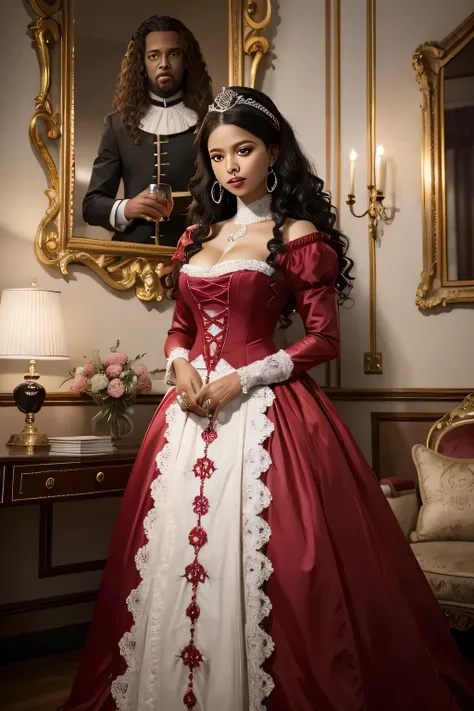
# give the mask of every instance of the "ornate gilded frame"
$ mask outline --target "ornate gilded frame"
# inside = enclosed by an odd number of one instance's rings
[[[422,197],[423,219],[423,269],[420,283],[416,292],[416,303],[420,310],[424,310],[456,303],[474,302],[474,281],[447,281],[447,236],[444,146],[444,126],[443,71],[445,65],[470,41],[474,38],[474,12],[469,17],[444,40],[440,43],[429,42],[419,46],[414,53],[412,61],[422,96]]]
[[[74,0],[28,0],[37,17],[27,26],[37,51],[40,68],[40,91],[35,100],[35,110],[30,123],[30,137],[45,166],[48,178],[48,187],[45,192],[49,202],[46,212],[38,227],[35,238],[35,249],[38,259],[45,265],[59,267],[63,275],[67,275],[70,263],[79,263],[88,266],[109,286],[121,292],[135,287],[137,297],[144,301],[160,300],[165,296],[161,278],[169,272],[172,252],[170,248],[79,238],[75,238],[72,233],[74,173],[74,71],[72,26],[74,14]],[[271,19],[271,0],[258,0],[266,5],[265,19],[258,23],[252,20],[260,2],[246,0],[229,0],[229,84],[241,86],[244,82],[244,54],[251,56],[250,83],[253,87],[261,57],[268,52],[268,41],[260,35]],[[60,114],[55,113],[49,96],[51,84],[51,51],[59,42],[61,47],[61,105]],[[43,138],[41,127],[45,126],[48,140],[56,140],[61,137],[61,171],[59,171]]]
[[[455,428],[466,425],[474,426],[474,393],[471,393],[458,405],[449,413],[445,415],[439,420],[433,424],[428,434],[426,446],[438,452],[441,439],[450,431]]]

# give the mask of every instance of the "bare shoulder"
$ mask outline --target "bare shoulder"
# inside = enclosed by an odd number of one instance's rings
[[[287,220],[282,230],[285,243],[289,242],[312,233],[317,232],[315,225],[311,222],[306,220]]]

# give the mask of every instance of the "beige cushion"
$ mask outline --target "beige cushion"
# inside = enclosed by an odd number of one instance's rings
[[[406,538],[409,538],[411,533],[415,529],[419,510],[419,506],[417,494],[415,491],[411,491],[396,497],[388,498],[387,500],[398,521],[399,524]]]
[[[474,459],[454,459],[443,456],[421,445],[416,445],[412,451],[413,459],[417,469],[422,504],[418,517],[416,531],[410,535],[413,542],[442,540],[474,541]]]
[[[444,542],[431,542],[410,544],[412,549],[437,599],[446,602],[455,602],[474,606],[474,542],[460,541],[448,541]]]

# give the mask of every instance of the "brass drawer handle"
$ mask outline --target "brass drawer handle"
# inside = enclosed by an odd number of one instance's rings
[[[103,472],[98,472],[98,474],[96,476],[96,480],[98,483],[102,483],[104,481],[105,475]]]
[[[45,485],[48,490],[50,490],[54,487],[55,483],[55,479],[52,477],[50,477],[46,480]]]

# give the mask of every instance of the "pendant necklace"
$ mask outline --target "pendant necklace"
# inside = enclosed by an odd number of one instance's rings
[[[268,221],[273,219],[271,207],[272,196],[269,194],[260,199],[253,202],[247,205],[239,198],[237,198],[237,211],[232,220],[233,224],[241,225],[241,229],[229,235],[226,240],[230,243],[233,243],[244,236],[247,230],[247,225]]]

